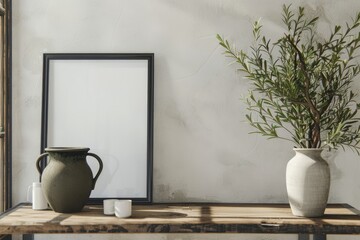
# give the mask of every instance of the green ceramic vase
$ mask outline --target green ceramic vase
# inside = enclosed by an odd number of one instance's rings
[[[49,147],[45,149],[45,153],[40,155],[37,160],[36,165],[39,172],[44,194],[50,206],[55,212],[64,213],[69,213],[80,212],[86,203],[102,170],[103,166],[102,160],[97,155],[88,152],[90,148]],[[86,156],[93,156],[99,163],[99,169],[94,178],[91,170],[86,160]],[[40,165],[45,156],[48,156],[48,163],[43,172]]]

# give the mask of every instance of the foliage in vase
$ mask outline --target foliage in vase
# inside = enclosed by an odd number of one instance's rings
[[[336,25],[326,39],[316,32],[318,17],[307,19],[303,6],[295,10],[290,6],[283,5],[282,20],[286,27],[285,33],[278,39],[274,41],[263,35],[261,31],[262,26],[257,20],[253,26],[253,35],[256,43],[250,48],[250,53],[237,49],[221,36],[217,35],[220,45],[225,48],[225,55],[234,59],[239,66],[239,70],[245,73],[246,77],[251,81],[252,87],[246,100],[249,112],[246,116],[251,125],[256,129],[253,133],[259,133],[270,138],[279,138],[291,141],[299,148],[328,148],[349,147],[359,152],[360,133],[359,118],[356,113],[360,105],[356,100],[357,94],[352,89],[353,81],[360,72],[360,65],[356,62],[358,51],[360,47],[360,12],[350,23],[346,23],[344,26]]]

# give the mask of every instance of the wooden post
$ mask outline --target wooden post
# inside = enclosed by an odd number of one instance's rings
[[[313,236],[313,240],[326,240],[326,234],[320,233],[315,233]]]
[[[298,240],[310,240],[310,235],[307,233],[299,233],[298,236]]]

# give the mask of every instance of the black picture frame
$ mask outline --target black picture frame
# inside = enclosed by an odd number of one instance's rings
[[[88,62],[92,64],[108,62],[116,64],[137,62],[141,63],[146,62],[146,82],[147,86],[146,93],[146,117],[146,151],[144,155],[146,154],[146,167],[143,172],[146,171],[146,182],[142,189],[145,189],[143,196],[132,195],[126,196],[120,196],[115,193],[113,195],[109,194],[105,196],[90,196],[88,203],[91,204],[102,204],[103,199],[131,199],[135,204],[138,203],[144,204],[152,202],[153,165],[153,129],[154,107],[154,53],[43,53],[43,75],[42,98],[41,131],[41,147],[40,152],[43,153],[49,142],[49,106],[49,102],[49,98],[51,98],[50,90],[54,80],[53,72],[51,74],[52,65],[66,62],[72,66],[78,63]],[[43,161],[42,168],[46,168],[46,161]],[[93,152],[101,156],[101,153],[97,152]],[[103,158],[104,166],[106,166],[106,162]],[[106,102],[102,107],[106,108]],[[99,104],[104,104],[100,102]]]

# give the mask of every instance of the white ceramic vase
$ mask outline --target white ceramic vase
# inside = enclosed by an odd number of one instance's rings
[[[297,154],[287,163],[286,176],[286,182],[288,197],[292,212],[295,216],[312,217],[318,217],[323,216],[327,204],[330,186],[330,170],[328,164],[321,156],[322,149],[300,148],[293,149]]]

